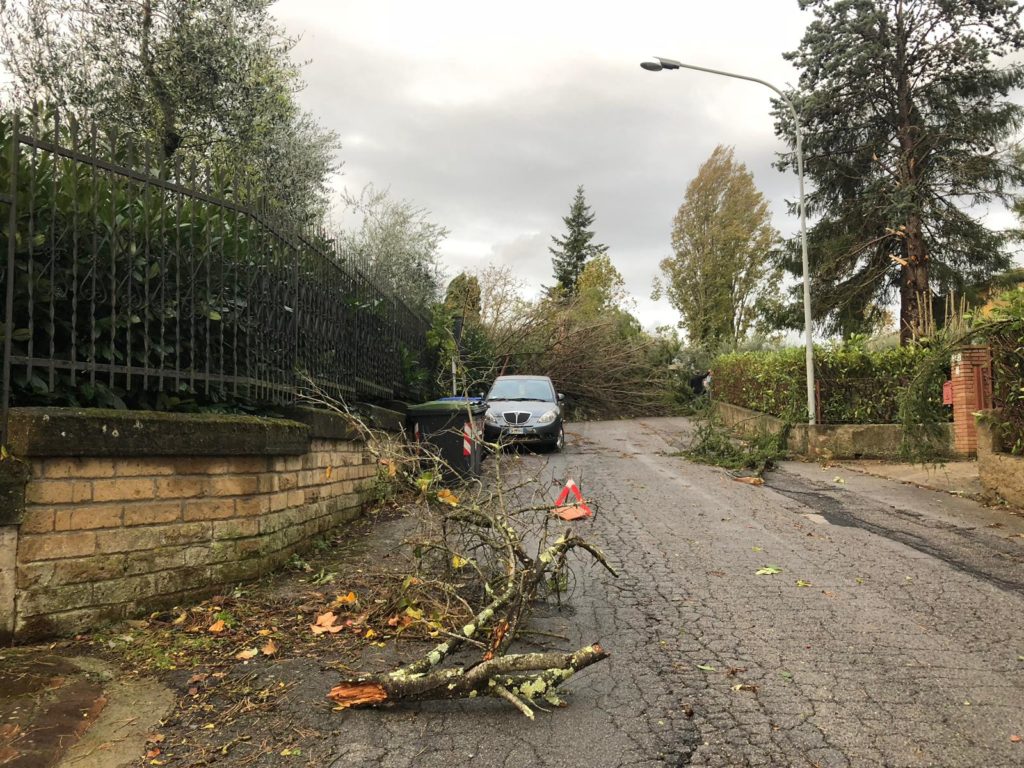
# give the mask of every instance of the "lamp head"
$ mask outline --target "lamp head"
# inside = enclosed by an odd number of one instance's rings
[[[646,61],[639,64],[643,69],[655,72],[660,71],[664,68],[660,63],[654,62]]]
[[[660,68],[668,70],[674,70],[679,69],[682,65],[681,63],[675,60],[661,57],[655,57],[660,65]]]

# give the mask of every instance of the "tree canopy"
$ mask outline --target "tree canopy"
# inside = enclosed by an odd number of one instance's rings
[[[595,234],[591,228],[595,219],[595,215],[585,200],[584,188],[581,184],[576,190],[568,215],[562,218],[567,228],[564,237],[551,236],[556,247],[550,247],[556,284],[553,289],[557,294],[570,298],[576,296],[578,280],[587,260],[606,252],[607,246],[593,242]]]
[[[25,109],[38,104],[96,122],[101,129],[115,130],[121,138],[153,149],[153,160],[187,165],[200,159],[256,184],[269,205],[278,209],[295,225],[319,224],[326,210],[328,177],[337,169],[338,138],[299,107],[294,94],[303,87],[300,69],[289,56],[297,40],[287,37],[270,13],[271,0],[139,0],[13,0],[0,6],[0,64],[10,73],[9,97],[14,104]]]
[[[901,340],[907,341],[925,324],[933,292],[958,292],[1009,265],[1006,234],[990,230],[971,206],[1006,201],[1024,176],[1005,145],[1020,126],[1024,110],[1007,98],[1010,91],[1024,84],[1024,66],[996,62],[1024,45],[1018,2],[1009,0],[800,0],[800,6],[815,14],[797,50],[785,55],[800,71],[799,85],[793,96],[803,120],[806,174],[814,189],[808,196],[808,213],[817,220],[810,232],[813,313],[829,332],[848,334],[869,329],[890,301],[899,296]],[[792,119],[783,105],[776,103],[777,131],[794,145]],[[798,249],[792,248],[785,263],[794,274],[801,272]],[[793,167],[796,157],[791,153],[782,158],[781,167]]]
[[[778,269],[772,266],[772,251],[779,237],[771,225],[768,204],[745,166],[735,160],[733,148],[718,145],[687,187],[684,200],[673,220],[671,238],[674,255],[663,260],[660,265],[665,283],[656,282],[655,297],[663,292],[681,315],[683,326],[692,345],[706,347],[724,343],[735,344],[751,331],[777,293],[779,280]]]
[[[430,212],[406,200],[396,200],[386,191],[377,190],[370,184],[357,195],[345,193],[343,200],[349,211],[358,220],[356,225],[339,234],[343,255],[357,264],[378,287],[389,291],[414,308],[426,310],[440,298],[443,276],[439,248],[448,233],[447,229],[431,220]]]

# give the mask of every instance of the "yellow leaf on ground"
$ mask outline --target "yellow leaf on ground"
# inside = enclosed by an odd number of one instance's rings
[[[266,636],[271,634],[271,630],[267,629],[261,629],[256,633],[260,636]]]
[[[733,477],[735,481],[756,486],[764,485],[764,480],[760,477]]]
[[[275,655],[278,651],[278,647],[274,640],[271,639],[260,649],[263,655],[267,656],[271,656]]]
[[[226,628],[225,620],[218,620],[208,628],[208,631],[215,634],[223,632]]]
[[[452,566],[456,569],[460,569],[464,567],[468,564],[468,560],[456,554],[452,558]]]
[[[248,660],[253,658],[258,655],[258,650],[255,648],[250,648],[241,651],[235,655],[235,658],[241,660]]]
[[[337,595],[334,602],[339,605],[347,605],[352,604],[357,602],[357,594],[351,591],[345,595]]]
[[[442,489],[437,494],[438,500],[452,506],[457,506],[459,503],[459,499],[453,492],[448,489]]]
[[[366,639],[371,639],[377,636],[376,631],[371,628],[366,631],[364,638]]]

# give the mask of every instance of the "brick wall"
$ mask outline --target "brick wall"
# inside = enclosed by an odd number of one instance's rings
[[[951,375],[953,395],[954,437],[954,445],[956,453],[969,456],[977,455],[978,448],[978,437],[974,414],[978,411],[992,407],[991,352],[988,347],[971,346],[962,348],[953,354],[951,362]]]
[[[977,425],[977,450],[979,477],[981,483],[986,492],[1020,509],[1024,509],[1024,457],[1010,454],[1004,450],[998,429],[994,423],[998,421],[999,409],[980,411],[975,417]]]
[[[18,528],[14,635],[19,639],[66,633],[192,599],[276,568],[316,536],[359,515],[376,470],[362,442],[351,437],[311,437],[303,454],[279,455],[42,457],[30,459],[24,506]],[[272,439],[260,450],[273,450]]]

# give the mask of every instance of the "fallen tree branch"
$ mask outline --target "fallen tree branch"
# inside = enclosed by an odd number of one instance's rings
[[[563,704],[557,693],[557,688],[577,672],[608,657],[608,653],[596,643],[570,654],[552,653],[517,654],[497,657],[468,668],[457,668],[438,670],[429,674],[408,674],[401,670],[391,673],[341,682],[330,691],[328,697],[342,708],[371,707],[404,700],[471,698],[478,696],[498,696],[515,704],[514,698],[521,703],[517,708],[533,717],[526,706],[539,697],[558,707]]]
[[[309,389],[335,411],[354,421],[381,468],[377,475],[383,482],[403,487],[422,511],[421,532],[413,542],[418,584],[420,573],[448,574],[452,594],[470,611],[453,620],[440,612],[428,614],[433,636],[442,636],[437,644],[420,658],[389,672],[343,679],[327,695],[340,708],[373,707],[405,700],[471,698],[486,696],[504,699],[530,718],[539,698],[555,706],[564,705],[556,690],[577,672],[609,656],[597,643],[572,652],[506,654],[539,597],[551,593],[559,595],[569,576],[569,554],[578,549],[587,553],[613,576],[618,575],[601,550],[575,534],[571,526],[559,534],[548,498],[550,483],[516,477],[507,483],[497,454],[489,482],[474,481],[461,487],[457,494],[448,489],[434,490],[433,480],[443,474],[444,466],[440,456],[415,450],[387,435],[375,435],[342,403],[331,402],[312,381]],[[443,668],[445,660],[468,645],[481,651],[482,661],[466,666]],[[423,610],[407,603],[406,613],[416,620],[425,620]]]

